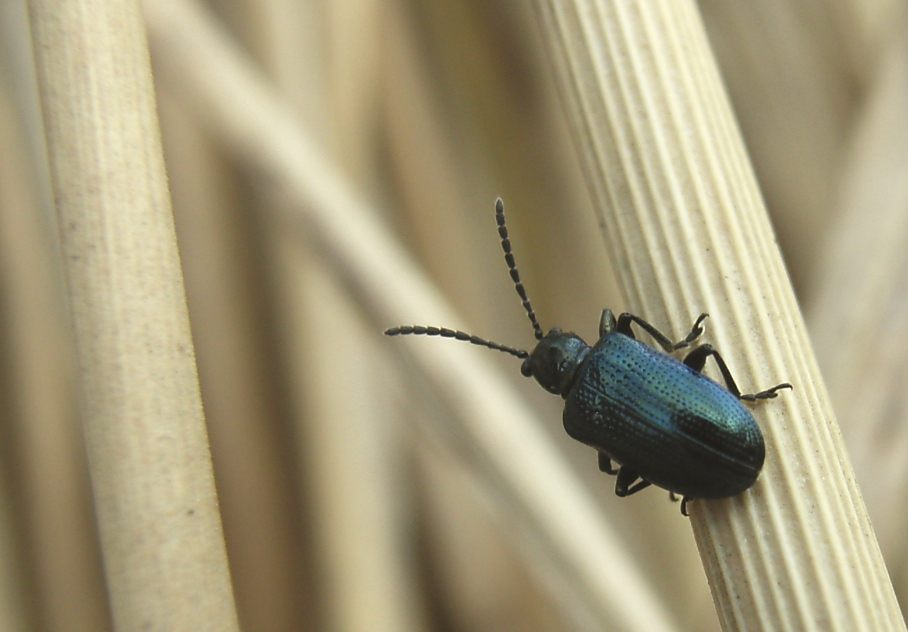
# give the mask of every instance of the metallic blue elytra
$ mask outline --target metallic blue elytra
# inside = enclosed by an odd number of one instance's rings
[[[508,268],[539,342],[531,353],[443,327],[403,326],[387,329],[386,335],[424,335],[448,337],[506,352],[523,360],[521,373],[534,377],[543,388],[566,399],[563,420],[566,431],[573,438],[598,450],[600,470],[617,476],[615,492],[624,497],[653,484],[684,497],[680,510],[686,515],[687,502],[695,498],[722,498],[736,495],[752,486],[759,476],[765,457],[764,439],[752,415],[740,402],[775,398],[779,389],[792,388],[787,382],[758,393],[742,395],[721,355],[709,344],[698,345],[681,360],[667,354],[690,346],[703,332],[701,325],[707,314],[700,314],[687,337],[676,344],[642,318],[625,312],[616,319],[610,309],[604,310],[600,321],[599,340],[592,348],[576,335],[556,328],[544,336],[517,272],[504,217],[502,200],[496,202],[496,219]],[[725,382],[726,389],[701,373],[709,356],[713,358]],[[636,340],[632,323],[648,333],[666,354]]]

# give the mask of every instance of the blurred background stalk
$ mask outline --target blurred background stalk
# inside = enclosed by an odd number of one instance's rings
[[[116,3],[88,0],[30,0],[28,6],[50,186],[53,197],[56,235],[74,352],[76,402],[83,432],[110,614],[115,629],[238,629],[214,481],[156,112],[156,100],[141,6],[137,1]],[[64,623],[59,612],[52,622]]]

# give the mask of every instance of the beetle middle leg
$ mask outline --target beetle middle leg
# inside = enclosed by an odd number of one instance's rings
[[[703,332],[702,322],[709,316],[705,313],[700,314],[694,323],[689,334],[682,340],[676,343],[671,340],[652,325],[635,314],[622,313],[617,320],[616,331],[636,340],[630,323],[635,323],[645,331],[668,353],[687,347],[699,337]]]
[[[618,475],[618,469],[615,469],[612,465],[611,458],[605,453],[600,451],[598,454],[598,462],[600,471],[610,475]]]
[[[649,486],[650,482],[640,478],[636,471],[632,470],[626,466],[622,466],[618,471],[615,490],[616,496],[623,497],[631,495]]]
[[[684,358],[683,362],[698,373],[702,372],[708,357],[713,357],[722,375],[728,390],[739,399],[746,401],[754,401],[775,398],[779,389],[793,389],[792,385],[788,383],[781,383],[769,389],[752,394],[741,394],[725,362],[717,350],[709,344],[704,344],[692,351]]]

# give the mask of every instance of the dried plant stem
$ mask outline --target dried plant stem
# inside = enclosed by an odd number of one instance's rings
[[[604,235],[630,308],[654,322],[672,322],[678,334],[700,310],[712,313],[710,339],[720,348],[745,390],[756,390],[787,380],[797,389],[755,411],[767,440],[768,462],[755,488],[730,500],[692,503],[692,524],[725,630],[874,631],[905,628],[807,338],[802,320],[693,2],[673,0],[633,3],[610,0],[537,0],[536,4],[594,199],[600,209]]]
[[[78,358],[80,398],[112,614],[116,630],[237,630],[237,625],[215,493],[159,137],[144,27],[138,3],[91,0],[32,0],[30,9],[50,168]]]

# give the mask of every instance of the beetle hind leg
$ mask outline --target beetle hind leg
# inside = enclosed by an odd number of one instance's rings
[[[790,383],[781,383],[769,389],[753,394],[748,394],[740,395],[739,399],[746,401],[753,401],[771,399],[777,397],[777,391],[783,389],[794,389]]]
[[[683,516],[688,517],[689,515],[687,510],[687,506],[690,501],[694,500],[694,498],[689,496],[678,496],[675,492],[669,491],[669,497],[672,502],[681,502],[681,512]]]
[[[686,517],[691,515],[687,511],[687,504],[694,499],[690,496],[680,496],[674,492],[670,491],[668,494],[669,499],[674,503],[681,501],[681,515]]]
[[[699,373],[702,372],[708,357],[712,356],[722,375],[728,390],[740,400],[752,402],[759,400],[771,399],[777,397],[777,391],[783,389],[793,389],[792,385],[788,383],[783,383],[766,390],[753,394],[742,394],[735,382],[724,360],[716,349],[707,343],[693,350],[684,358],[683,363]]]
[[[616,495],[620,497],[628,496],[640,491],[646,487],[650,486],[650,482],[640,478],[638,474],[634,471],[623,465],[618,471],[615,489]]]
[[[680,510],[683,516],[689,517],[689,513],[687,508],[690,501],[694,500],[693,498],[688,496],[684,496],[681,501],[681,505]]]

